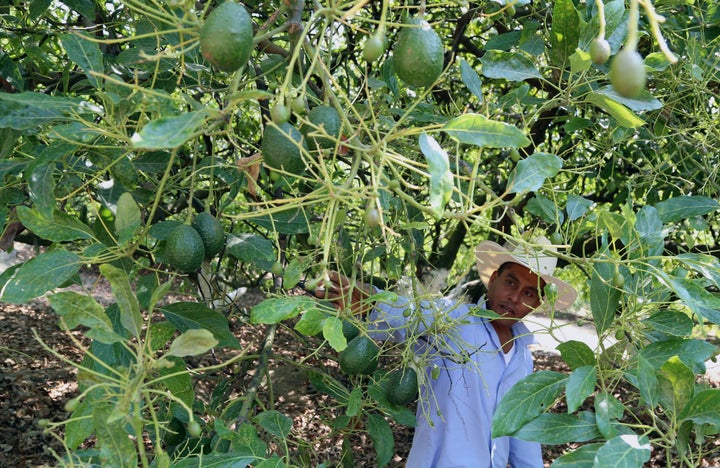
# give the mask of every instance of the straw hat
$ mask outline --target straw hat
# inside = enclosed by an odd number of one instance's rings
[[[539,276],[547,283],[552,283],[556,285],[558,290],[558,296],[554,306],[558,309],[565,309],[572,305],[577,297],[577,291],[569,284],[553,276],[554,270],[557,264],[557,257],[545,254],[545,251],[556,252],[557,248],[546,237],[542,236],[532,240],[529,245],[516,245],[509,243],[503,246],[491,241],[483,241],[476,247],[477,270],[482,281],[487,286],[491,276],[503,263],[510,262],[517,263],[527,267],[531,271]]]

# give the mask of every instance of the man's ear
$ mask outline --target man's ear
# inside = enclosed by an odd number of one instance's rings
[[[498,276],[498,272],[496,269],[491,275],[488,282],[488,286],[496,280]]]

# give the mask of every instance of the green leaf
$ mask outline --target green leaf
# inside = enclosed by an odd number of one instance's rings
[[[236,349],[240,349],[240,344],[235,336],[230,332],[228,322],[226,317],[214,310],[209,308],[203,304],[192,302],[177,302],[170,304],[164,305],[159,308],[169,322],[173,324],[180,332],[184,332],[190,329],[205,329],[210,331],[219,342],[218,346]]]
[[[461,79],[471,93],[477,98],[479,103],[483,103],[482,83],[478,74],[464,59],[460,59]]]
[[[639,436],[632,434],[626,434],[615,437],[607,442],[598,449],[595,459],[595,466],[606,468],[640,468],[650,459],[652,447],[647,437],[643,435]]]
[[[655,208],[650,206],[643,206],[637,214],[634,227],[638,234],[641,248],[638,254],[640,256],[661,256],[664,249],[664,235],[663,224]],[[628,248],[634,253],[638,252],[637,245],[635,242],[631,242]]]
[[[69,58],[82,68],[91,84],[97,89],[101,88],[102,81],[98,76],[93,74],[93,72],[102,74],[104,71],[103,58],[98,43],[91,40],[83,34],[79,34],[70,33],[62,36],[61,41],[63,49],[67,52]]]
[[[45,12],[52,2],[52,0],[32,0],[29,7],[29,17],[34,20],[35,20],[39,17]]]
[[[256,324],[275,324],[287,319],[295,317],[300,314],[315,307],[315,300],[309,297],[301,296],[288,297],[272,298],[266,299],[252,308],[250,316],[251,323]]]
[[[323,331],[324,327],[325,319],[328,318],[328,313],[320,307],[315,307],[317,308],[310,309],[304,312],[293,329],[306,336],[314,336]]]
[[[663,106],[662,102],[656,98],[648,91],[644,89],[641,91],[639,95],[633,98],[626,98],[617,94],[613,87],[609,85],[597,89],[597,93],[604,95],[636,112],[652,111],[661,109]]]
[[[698,424],[711,424],[715,426],[720,426],[720,389],[715,388],[700,391],[689,401],[679,416],[680,421],[690,420]]]
[[[363,396],[363,392],[361,386],[356,386],[351,392],[349,397],[345,414],[350,417],[354,417],[358,415],[362,406]]]
[[[578,47],[580,32],[580,16],[574,5],[573,0],[557,0],[553,5],[552,28],[550,32],[550,53],[552,64],[556,66],[565,67],[568,65],[568,60]]]
[[[169,368],[163,368],[157,369],[159,376],[157,381],[167,389],[173,397],[177,398],[191,408],[195,399],[195,394],[193,388],[192,378],[187,370],[185,361],[182,358],[173,356],[167,356],[163,358],[174,365]]]
[[[598,336],[608,329],[614,320],[616,310],[620,301],[622,292],[613,286],[613,280],[615,269],[613,263],[595,263],[590,284],[590,303],[592,313]]]
[[[34,168],[28,178],[28,190],[35,208],[40,215],[44,218],[52,220],[53,214],[55,207],[55,181],[54,177],[55,167],[55,163],[39,164]]]
[[[167,354],[173,356],[182,357],[199,355],[204,353],[215,347],[218,343],[211,331],[204,329],[189,329],[176,338],[172,343]]]
[[[448,155],[437,142],[434,138],[423,132],[419,138],[419,146],[426,159],[430,176],[430,205],[436,218],[440,218],[448,201],[450,200],[453,188],[453,176],[450,170]]]
[[[3,160],[9,157],[12,153],[16,143],[18,136],[18,132],[10,128],[0,128],[0,160]],[[0,169],[0,176],[5,170]],[[1,67],[2,57],[0,57],[0,67]],[[20,158],[14,157],[15,160]],[[1,68],[0,69],[1,74]]]
[[[265,238],[257,235],[246,233],[238,235],[228,234],[226,238],[226,252],[242,262],[249,262],[264,270],[270,270],[277,257],[276,256],[273,243]]]
[[[488,119],[484,116],[479,114],[464,114],[451,120],[444,125],[442,130],[454,139],[461,143],[491,148],[504,148],[508,147],[517,148],[526,146],[530,144],[530,140],[517,127],[501,122]]]
[[[109,264],[102,264],[99,268],[101,274],[109,281],[114,296],[120,310],[120,319],[122,324],[134,337],[139,338],[142,330],[142,325],[143,321],[138,301],[132,289],[126,272]]]
[[[584,445],[571,452],[565,454],[555,459],[550,468],[595,468],[594,461],[598,449],[603,445],[598,443],[597,443]]]
[[[347,347],[347,341],[343,333],[343,324],[342,320],[334,316],[327,316],[324,321],[322,329],[323,335],[333,349],[339,352],[343,350]]]
[[[582,442],[599,438],[602,435],[598,432],[593,415],[590,413],[583,413],[579,416],[567,414],[544,413],[539,416],[521,428],[513,437],[523,440],[537,442],[541,444],[554,445],[575,442]]]
[[[591,207],[593,203],[592,201],[577,195],[572,194],[568,195],[566,205],[567,221],[571,222],[576,220],[585,215]]]
[[[510,390],[503,398],[499,404],[493,416],[492,427],[492,433],[493,437],[511,436],[527,423],[548,409],[561,393],[565,386],[567,378],[565,374],[552,371],[539,371],[524,378],[514,386]]]
[[[244,468],[258,462],[259,457],[249,454],[244,451],[234,451],[226,453],[213,452],[199,456],[192,456],[172,462],[172,468]]]
[[[283,234],[297,234],[308,233],[310,230],[310,217],[303,208],[289,208],[270,214],[251,218],[248,220],[266,229]]]
[[[623,0],[610,0],[605,2],[604,13],[606,32],[605,36],[611,44],[611,48],[615,49],[615,43],[619,44],[626,34],[627,25],[627,19],[625,3]],[[589,24],[582,23],[579,43],[582,49],[587,50],[592,39],[596,37],[600,24],[600,16],[596,9],[591,9],[593,14]],[[614,35],[621,34],[622,37],[616,41]]]
[[[675,255],[674,259],[683,263],[687,267],[692,269],[700,273],[715,284],[720,285],[720,259],[711,255],[690,253],[683,254]]]
[[[530,213],[544,221],[551,224],[555,223],[562,224],[564,220],[564,216],[561,210],[560,211],[553,201],[546,197],[540,195],[536,195],[527,202],[526,210]]]
[[[23,92],[21,93],[0,93],[0,128],[10,128],[18,130],[26,130],[33,129],[37,132],[36,127],[60,121],[69,120],[76,114],[86,114],[98,110],[80,98],[57,97],[37,92]]]
[[[508,182],[508,192],[513,193],[520,193],[536,191],[542,187],[546,179],[551,178],[558,174],[563,165],[562,159],[555,155],[546,153],[534,153],[527,158],[519,161]]]
[[[595,366],[583,366],[574,370],[569,377],[566,384],[566,397],[568,409],[568,413],[574,413],[580,407],[587,397],[593,393],[597,378]]]
[[[689,366],[696,373],[705,371],[705,361],[717,353],[718,348],[712,344],[703,340],[693,339],[689,339],[671,338],[671,339],[651,343],[640,350],[639,355],[645,358],[654,369],[659,369],[669,359],[674,356],[678,356],[682,362]]]
[[[54,242],[62,242],[75,241],[85,239],[90,239],[93,237],[91,229],[73,216],[56,210],[49,218],[43,215],[35,209],[24,206],[19,206],[15,209],[19,219],[27,229],[31,231],[39,237]]]
[[[115,412],[120,408],[114,407],[110,403],[96,406],[93,410],[92,418],[98,445],[101,447],[100,459],[103,461],[102,465],[111,465],[119,468],[132,467],[137,467],[137,455],[133,442],[125,430],[125,418],[115,419]]]
[[[157,322],[150,322],[148,333],[149,341],[149,349],[152,351],[157,351],[164,348],[176,332],[176,329],[168,320]]]
[[[663,275],[665,280],[668,285],[677,295],[687,307],[701,317],[715,324],[720,324],[720,297],[712,293],[703,287],[698,280],[683,278],[667,275]]]
[[[193,137],[199,135],[199,129],[204,124],[207,119],[207,112],[203,111],[196,111],[192,112],[187,112],[175,117],[164,117],[148,122],[139,133],[135,133],[130,140],[136,148],[153,149],[175,148],[181,145]]]
[[[59,315],[64,319],[69,329],[73,329],[81,325],[91,328],[85,334],[90,338],[108,344],[123,341],[123,338],[116,334],[113,329],[112,322],[105,312],[103,306],[90,296],[71,291],[66,291],[51,295],[48,298],[49,304],[55,311]]]
[[[638,354],[637,386],[643,399],[650,408],[654,408],[656,405],[659,397],[658,390],[658,381],[655,368],[648,361],[644,356]]]
[[[485,77],[493,79],[503,79],[514,82],[519,82],[531,79],[537,79],[542,78],[542,74],[537,70],[533,61],[521,53],[517,52],[508,52],[497,50],[489,50],[479,59],[483,65],[482,69],[482,73]]]
[[[76,449],[87,439],[93,434],[94,428],[92,416],[93,410],[99,403],[93,396],[97,393],[90,391],[80,402],[77,408],[72,412],[71,417],[67,419],[65,426],[65,442],[68,448],[72,450]]]
[[[95,11],[94,4],[92,0],[62,0],[62,3],[69,7],[71,9],[79,13],[83,16],[87,18],[91,19],[95,18]]]
[[[268,432],[283,440],[287,438],[292,428],[292,419],[289,417],[275,410],[268,410],[257,415],[253,420]]]
[[[608,392],[602,392],[596,396],[594,403],[595,413],[595,421],[598,429],[604,438],[609,439],[613,437],[617,434],[617,429],[613,427],[613,423],[622,417],[624,410],[623,405]]]
[[[2,300],[14,304],[21,304],[39,296],[63,284],[79,271],[81,263],[79,255],[63,250],[56,250],[49,252],[43,253],[20,266],[15,273],[3,287],[1,296]]]
[[[611,98],[603,94],[591,92],[585,96],[585,102],[592,104],[607,112],[609,114],[614,117],[618,124],[627,128],[636,128],[645,124],[645,121],[639,117],[633,112],[622,104]]]
[[[569,57],[570,68],[570,72],[575,75],[587,72],[591,67],[592,63],[590,54],[579,48]]]
[[[694,328],[694,322],[687,314],[677,311],[663,309],[653,314],[644,320],[644,324],[661,333],[680,337],[689,336]]]
[[[120,244],[130,241],[139,227],[141,226],[142,222],[140,209],[130,193],[125,192],[118,198],[117,207],[115,218],[115,228],[118,235],[118,240]]]
[[[679,414],[694,394],[695,384],[695,375],[693,371],[681,361],[677,356],[673,356],[666,362],[661,367],[657,373],[657,377],[659,394],[659,402],[666,411],[675,415]]]
[[[368,433],[373,441],[376,454],[376,465],[379,467],[385,467],[390,461],[394,453],[394,440],[392,430],[388,422],[381,414],[375,413],[369,413],[367,417],[367,425]]]
[[[312,385],[317,391],[322,392],[333,397],[341,404],[346,404],[349,398],[350,392],[342,383],[326,373],[322,372],[318,369],[310,369],[308,372],[308,377]]]
[[[303,257],[303,259],[294,258],[289,261],[283,272],[283,288],[289,289],[294,288],[300,281],[303,275],[304,271],[306,271],[311,264],[312,259],[309,257]]]
[[[655,207],[661,220],[665,223],[673,223],[694,217],[701,216],[711,213],[720,209],[720,203],[711,198],[703,196],[679,196],[657,203]]]
[[[276,454],[272,454],[267,458],[260,461],[253,468],[286,468],[287,466],[283,460]]]
[[[596,363],[595,354],[587,344],[583,342],[574,340],[569,340],[558,345],[557,348],[560,352],[563,359],[573,371],[584,366],[594,366]]]

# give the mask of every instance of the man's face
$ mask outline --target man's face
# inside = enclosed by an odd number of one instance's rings
[[[517,321],[522,319],[541,304],[541,289],[543,281],[534,273],[524,266],[515,263],[511,263],[506,265],[502,272],[496,271],[491,275],[488,286],[487,297],[488,307],[501,316],[509,318],[505,320],[494,320],[494,324],[509,327]]]

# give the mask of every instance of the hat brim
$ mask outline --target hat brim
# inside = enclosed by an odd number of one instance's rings
[[[475,253],[477,264],[477,268],[480,278],[487,288],[491,275],[503,264],[509,262],[516,263],[524,266],[540,277],[547,283],[552,283],[557,286],[558,296],[555,305],[555,309],[566,309],[572,305],[577,298],[577,292],[574,287],[566,282],[548,274],[541,274],[531,268],[528,264],[512,255],[506,248],[492,241],[483,241],[477,247]]]

